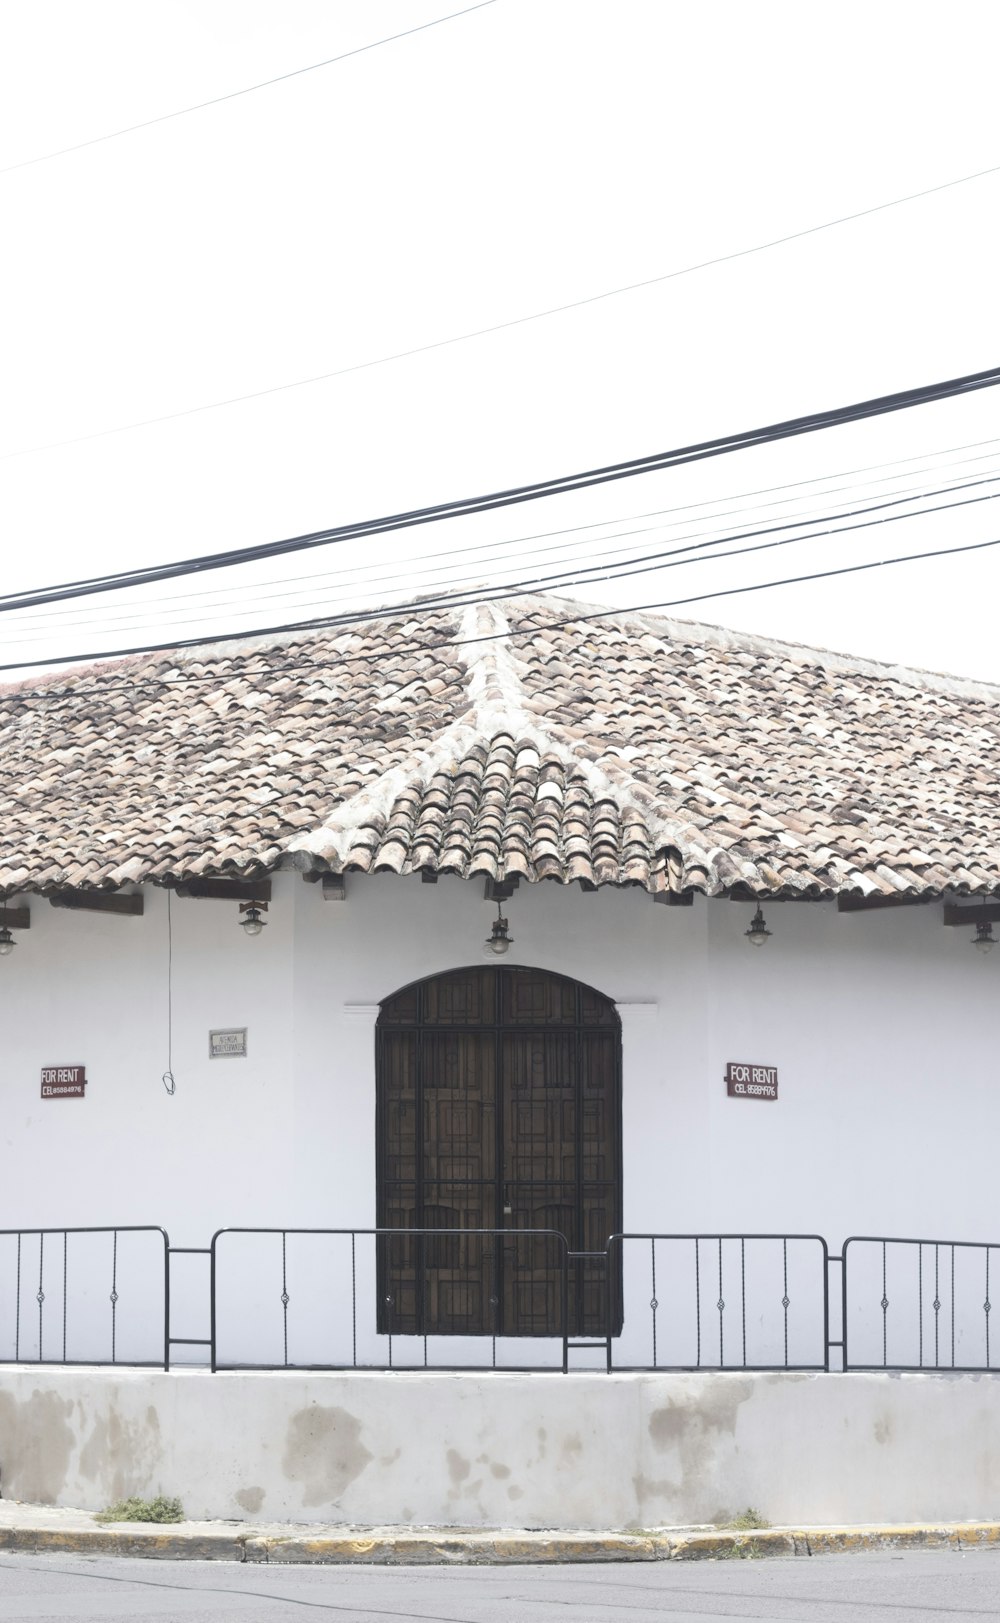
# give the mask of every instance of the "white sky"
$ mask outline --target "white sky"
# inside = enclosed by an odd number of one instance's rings
[[[256,542],[588,468],[997,364],[1000,173],[759,254],[441,350],[124,433],[104,430],[344,368],[685,267],[1000,163],[996,94],[1000,9],[993,3],[683,4],[678,0],[498,0],[470,14],[238,99],[0,177],[2,592]],[[690,533],[693,513],[619,542],[569,535],[567,552],[542,555],[538,541],[469,558],[460,549],[703,502],[711,514],[763,503],[745,493],[793,481],[818,480],[803,512],[1000,473],[1000,396],[993,392],[528,507],[178,585],[172,609],[146,595],[2,618],[2,661],[252,626],[429,588],[427,553],[443,554],[453,577],[500,583],[629,547],[660,551]],[[463,0],[119,0],[0,0],[0,168],[365,45],[458,8]],[[1000,549],[687,606],[677,614],[891,660],[1000,680],[992,613],[1000,577]],[[579,585],[576,596],[621,605],[652,603],[846,563],[1000,536],[1000,503],[980,505],[750,557]],[[743,519],[781,519],[788,497]],[[907,467],[827,477],[909,457]],[[310,576],[302,592],[275,582]]]

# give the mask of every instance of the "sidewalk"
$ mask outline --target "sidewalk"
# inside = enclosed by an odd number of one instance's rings
[[[169,1525],[126,1523],[102,1525],[88,1512],[0,1501],[0,1551],[268,1563],[415,1565],[482,1565],[718,1559],[806,1556],[876,1550],[1000,1547],[1000,1522],[988,1522],[776,1528],[750,1532],[736,1532],[710,1526],[630,1532],[361,1528],[330,1524],[256,1524],[229,1522],[186,1522]]]

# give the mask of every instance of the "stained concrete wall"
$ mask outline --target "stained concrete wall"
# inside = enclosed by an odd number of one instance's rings
[[[662,1375],[268,1374],[153,1373],[21,1368],[0,1371],[0,1479],[4,1498],[96,1509],[123,1495],[179,1495],[190,1517],[390,1525],[616,1529],[718,1521],[751,1505],[773,1524],[992,1518],[1000,1514],[1000,1407],[996,1377],[959,1375],[666,1374]]]

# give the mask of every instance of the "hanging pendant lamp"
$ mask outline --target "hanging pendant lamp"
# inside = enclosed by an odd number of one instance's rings
[[[749,928],[744,934],[747,940],[753,945],[758,947],[764,945],[773,933],[767,928],[761,908],[759,903]]]
[[[485,943],[485,950],[496,955],[506,954],[513,940],[508,932],[509,928],[507,919],[503,915],[500,902],[497,902],[498,916],[493,923],[490,936]]]
[[[267,910],[267,902],[258,903],[254,900],[248,903],[240,903],[239,910],[241,915],[240,926],[247,937],[257,937],[266,926],[267,921],[263,919],[262,913]]]
[[[996,939],[993,935],[991,921],[985,917],[976,923],[976,934],[971,943],[982,956],[988,954],[997,943]],[[987,906],[987,901],[984,897],[984,913]]]

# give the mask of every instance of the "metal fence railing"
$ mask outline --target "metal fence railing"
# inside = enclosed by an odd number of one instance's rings
[[[953,1370],[975,1372],[1000,1369],[1000,1337],[991,1334],[992,1290],[996,1288],[1000,1266],[1000,1245],[978,1242],[851,1236],[843,1246],[842,1308],[844,1369]]]
[[[22,1229],[0,1231],[0,1363],[168,1366],[167,1326],[169,1317],[168,1236],[162,1228],[154,1226],[122,1226],[114,1227]]]
[[[263,1368],[274,1369],[567,1368],[569,1274],[567,1241],[553,1230],[429,1229],[233,1229],[218,1230],[211,1241],[212,1369]]]
[[[1000,1268],[1000,1243],[852,1235],[835,1256],[819,1234],[616,1233],[601,1250],[578,1253],[556,1229],[220,1229],[204,1247],[173,1247],[161,1226],[84,1227],[0,1230],[0,1364],[99,1365],[170,1368],[177,1347],[210,1370],[264,1369],[553,1371],[601,1367],[609,1372],[689,1370],[1000,1371],[1000,1335],[991,1334],[992,1295]]]
[[[775,1369],[822,1370],[829,1368],[828,1252],[825,1240],[815,1235],[752,1234],[674,1235],[648,1233],[615,1235],[607,1243],[610,1257],[620,1254],[623,1303],[621,1335],[607,1340],[608,1369]]]

